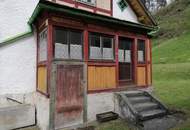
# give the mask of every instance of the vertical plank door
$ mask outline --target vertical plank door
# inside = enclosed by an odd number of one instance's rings
[[[83,82],[82,84],[83,78],[83,65],[57,65],[57,71],[56,78],[57,76],[56,82],[57,86],[56,95],[56,106],[55,125],[56,127],[67,126],[78,124],[83,122],[83,93],[84,95],[83,86]]]

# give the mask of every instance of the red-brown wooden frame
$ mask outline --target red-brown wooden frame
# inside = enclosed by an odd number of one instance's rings
[[[129,32],[125,30],[116,30],[111,28],[105,27],[98,25],[85,23],[79,20],[74,20],[71,18],[64,17],[63,15],[54,14],[48,13],[50,14],[44,13],[46,17],[40,20],[39,21],[37,28],[46,20],[48,20],[48,27],[47,25],[48,31],[48,61],[43,63],[38,63],[38,55],[37,58],[37,66],[44,65],[46,65],[48,69],[48,75],[47,79],[48,83],[47,88],[48,91],[47,94],[41,93],[47,96],[49,96],[50,78],[51,67],[51,63],[53,59],[53,44],[54,38],[53,34],[55,25],[56,26],[58,26],[67,28],[83,30],[84,47],[83,51],[84,57],[84,62],[89,66],[115,66],[116,68],[116,88],[112,89],[98,90],[88,91],[88,93],[94,93],[108,91],[118,91],[124,89],[126,89],[119,86],[118,73],[118,38],[120,37],[124,37],[134,39],[133,54],[134,52],[133,64],[133,68],[134,68],[133,72],[134,77],[133,79],[135,85],[137,82],[137,67],[140,66],[144,66],[146,69],[146,86],[141,86],[143,87],[147,87],[148,83],[147,65],[152,63],[152,59],[150,57],[150,63],[148,63],[147,58],[147,43],[150,42],[150,49],[151,51],[151,43],[147,36],[145,35],[138,34]],[[88,55],[88,36],[89,32],[94,32],[103,33],[108,35],[112,35],[114,36],[115,46],[115,60],[113,61],[105,61],[93,60],[89,60]],[[141,64],[137,63],[137,41],[138,39],[145,40],[146,46],[145,60],[145,64]],[[57,18],[60,20],[55,20],[52,18]],[[39,32],[39,29],[37,29],[37,36]],[[38,72],[36,72],[36,76],[38,79],[37,74]],[[37,37],[37,44],[38,42],[38,35]],[[38,54],[38,47],[37,49],[37,56]],[[151,74],[152,72],[152,65],[151,67]],[[150,50],[150,56],[152,55]],[[152,77],[151,75],[151,79],[152,81]],[[72,21],[74,22],[69,22]],[[36,85],[38,84],[37,82]]]

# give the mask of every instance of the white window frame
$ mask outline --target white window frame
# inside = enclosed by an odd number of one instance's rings
[[[47,61],[48,57],[48,32],[47,28],[44,28],[38,35],[38,62]],[[41,47],[43,46],[43,43],[45,43],[45,47]],[[44,51],[44,53],[41,52]]]
[[[95,2],[88,2],[88,0],[75,0],[78,2],[92,6],[96,6],[96,0],[90,0]]]

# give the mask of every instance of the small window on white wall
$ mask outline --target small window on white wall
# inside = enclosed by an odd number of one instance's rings
[[[79,2],[80,2],[91,5],[95,6],[96,4],[96,0],[75,0]]]
[[[39,45],[38,43],[39,49],[39,61],[41,62],[42,61],[46,61],[47,59],[47,28],[43,30],[39,35]]]
[[[121,10],[122,11],[123,11],[127,8],[128,4],[127,4],[126,0],[119,0],[117,4],[118,4],[118,5]]]

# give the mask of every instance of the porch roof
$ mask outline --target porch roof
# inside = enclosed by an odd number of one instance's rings
[[[157,30],[157,26],[152,25],[152,26],[139,23],[135,23],[128,21],[122,20],[115,18],[114,18],[110,16],[106,16],[82,10],[66,6],[57,4],[49,1],[41,0],[40,0],[33,13],[28,22],[31,26],[33,24],[42,11],[55,12],[65,13],[73,16],[80,17],[90,20],[95,20],[101,22],[106,22],[104,23],[114,25],[116,26],[125,27],[129,28],[138,29],[148,34],[149,32]]]

